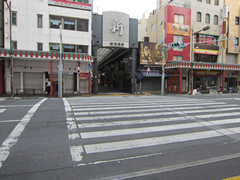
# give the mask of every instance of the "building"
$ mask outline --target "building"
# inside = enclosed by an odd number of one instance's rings
[[[58,86],[59,82],[58,75],[58,71],[61,66],[58,61],[61,55],[63,59],[62,91],[64,94],[71,93],[89,93],[89,78],[90,73],[89,66],[93,61],[91,39],[92,15],[92,0],[43,0],[39,1],[29,0],[22,1],[16,0],[11,0],[11,6],[4,5],[4,49],[1,49],[0,54],[3,68],[4,76],[2,80],[4,84],[2,91],[8,94],[13,90],[13,94],[32,92],[36,94],[45,94],[45,88],[48,78],[52,78],[53,92],[58,94]],[[60,39],[60,27],[62,27],[62,42]],[[10,6],[12,13],[12,18],[9,17]],[[62,52],[60,55],[60,43],[62,43]],[[80,73],[76,72],[77,67],[80,67]],[[12,54],[11,52],[10,41],[12,41]],[[13,57],[13,61],[11,61],[11,54]],[[11,81],[14,83],[12,88]]]
[[[224,41],[222,42],[223,52],[223,62],[231,64],[239,65],[240,63],[240,50],[239,46],[240,26],[240,1],[236,0],[227,0],[223,1],[225,2],[223,9],[222,35]],[[230,87],[240,87],[240,76],[239,71],[226,71],[225,86],[229,88]]]
[[[236,7],[236,3],[239,7],[239,2],[225,1],[225,3],[230,3],[234,13],[230,13],[231,18],[227,18],[229,14],[229,10],[224,10],[224,0],[175,0],[171,1],[163,0],[159,0],[157,8],[153,12],[148,20],[147,33],[150,42],[157,43],[163,43],[168,44],[172,42],[186,43],[188,45],[184,48],[180,49],[176,47],[167,51],[165,69],[169,77],[166,81],[164,87],[166,92],[186,93],[193,89],[199,89],[204,93],[215,92],[217,91],[226,92],[231,86],[239,88],[239,69],[240,71],[238,42],[239,30],[239,26],[235,24],[239,23],[239,11]],[[223,23],[224,11],[228,13],[225,17],[225,21],[231,20],[231,23]],[[151,68],[158,68],[156,66]]]

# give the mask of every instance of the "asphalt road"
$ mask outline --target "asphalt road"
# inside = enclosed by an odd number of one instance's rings
[[[78,179],[82,180],[89,179],[145,179],[170,180],[174,179],[183,180],[191,179],[198,180],[218,180],[240,175],[240,94],[230,94],[226,95],[211,95],[189,96],[185,95],[169,96],[111,96],[63,98],[13,99],[0,98],[0,180],[10,180],[64,179]]]

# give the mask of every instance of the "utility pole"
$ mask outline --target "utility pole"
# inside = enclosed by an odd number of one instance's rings
[[[61,98],[62,98],[62,73],[63,69],[62,60],[62,26],[60,23],[60,54],[59,59],[60,57],[59,61],[58,74],[58,97]]]
[[[162,82],[161,86],[162,84],[161,89],[161,94],[163,97],[164,93],[165,79],[165,75],[164,70],[165,72],[164,64],[165,54],[166,48],[165,50],[166,47],[163,41],[162,46]]]
[[[10,29],[9,33],[10,39],[10,61],[11,61],[10,65],[11,63],[10,68],[10,76],[11,80],[10,78],[11,84],[11,97],[15,96],[14,95],[13,88],[13,54],[12,50],[13,52],[12,35],[12,17],[11,4],[11,0],[9,0],[9,4],[8,5],[7,0],[4,0],[4,1],[6,4],[9,10],[9,15]]]

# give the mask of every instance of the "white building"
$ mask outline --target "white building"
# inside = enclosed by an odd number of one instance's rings
[[[53,89],[57,93],[59,54],[55,53],[60,51],[60,24],[62,24],[62,35],[63,67],[63,74],[62,78],[63,84],[63,93],[89,93],[88,76],[89,71],[88,66],[93,60],[91,43],[92,9],[92,0],[20,0],[11,0],[12,20],[12,39],[14,52],[13,59],[13,84],[14,94],[22,92],[28,89],[34,90],[36,94],[40,94],[45,93],[45,85],[50,73],[50,62],[52,59]],[[10,58],[5,57],[5,89],[6,93],[11,93],[11,64]],[[5,7],[5,24],[4,22],[5,30],[5,49],[10,49],[10,31],[9,10],[6,4]],[[80,66],[80,74],[76,74],[76,68]]]

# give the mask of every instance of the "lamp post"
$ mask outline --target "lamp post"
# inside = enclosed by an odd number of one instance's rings
[[[10,70],[11,86],[11,97],[15,96],[14,95],[13,90],[13,57],[12,48],[13,50],[12,43],[12,17],[11,4],[11,0],[9,0],[9,4],[8,5],[7,0],[4,0],[4,1],[6,4],[9,10],[9,15],[10,29],[9,33],[10,41],[10,59],[11,61]]]
[[[191,56],[192,54],[191,61],[192,64],[191,69],[191,91],[193,94],[193,69],[194,55],[194,35],[195,35],[200,32],[203,31],[205,31],[211,28],[210,27],[209,25],[196,32],[193,32],[193,28],[192,31],[192,51]]]

